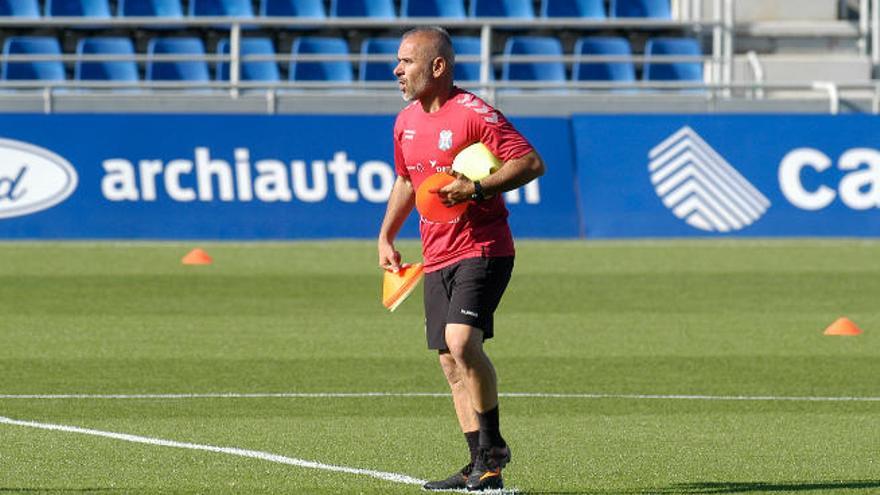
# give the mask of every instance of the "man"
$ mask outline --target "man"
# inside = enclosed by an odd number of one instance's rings
[[[425,274],[425,307],[428,348],[438,350],[440,365],[451,388],[454,407],[471,454],[471,462],[449,478],[425,484],[426,490],[457,489],[479,490],[503,488],[501,470],[510,459],[510,450],[500,433],[496,373],[483,348],[483,341],[494,336],[493,315],[509,280],[513,268],[514,246],[501,193],[519,187],[544,174],[544,163],[532,147],[501,114],[474,95],[453,85],[454,53],[448,33],[440,27],[426,27],[410,30],[402,36],[395,73],[403,99],[412,103],[399,113],[394,130],[395,167],[398,175],[391,192],[378,240],[379,266],[396,271],[402,262],[393,241],[414,205],[414,192],[424,179],[438,172],[449,172],[456,153],[480,140],[504,163],[497,172],[475,183],[462,176],[436,192],[447,206],[469,201],[469,206],[462,216],[448,223],[435,223],[422,218],[420,224]]]

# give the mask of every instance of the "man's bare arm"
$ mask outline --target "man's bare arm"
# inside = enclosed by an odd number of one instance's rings
[[[493,174],[479,181],[482,187],[484,196],[488,197],[518,188],[528,183],[544,174],[545,170],[544,162],[537,152],[533,151],[523,156],[507,161]],[[447,206],[469,200],[475,189],[474,183],[461,175],[457,180],[439,190],[440,195]]]
[[[385,215],[379,232],[378,243],[379,264],[381,268],[396,270],[400,268],[400,253],[394,249],[394,241],[400,229],[414,207],[415,201],[415,195],[411,182],[406,178],[398,176],[393,186],[388,202]]]

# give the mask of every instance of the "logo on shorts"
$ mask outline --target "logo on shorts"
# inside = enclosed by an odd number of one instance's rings
[[[464,309],[460,309],[460,313],[466,315],[466,316],[470,316],[476,318],[479,316],[478,313],[468,310]]]
[[[439,150],[449,150],[452,146],[452,138],[453,134],[451,130],[441,130],[439,135],[438,146]]]
[[[770,206],[769,200],[690,127],[685,126],[651,150],[648,157],[651,181],[659,198],[673,214],[695,228],[710,232],[729,232],[743,229],[761,218]]]

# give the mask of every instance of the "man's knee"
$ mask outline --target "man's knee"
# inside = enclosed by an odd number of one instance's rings
[[[446,344],[452,357],[458,363],[467,365],[479,356],[482,346],[482,330],[467,325],[459,324],[448,324],[446,328]]]

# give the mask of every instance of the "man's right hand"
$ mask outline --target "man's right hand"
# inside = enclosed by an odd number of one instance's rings
[[[379,242],[378,246],[379,266],[384,269],[396,272],[400,269],[401,255],[394,247],[392,243],[386,242]]]

